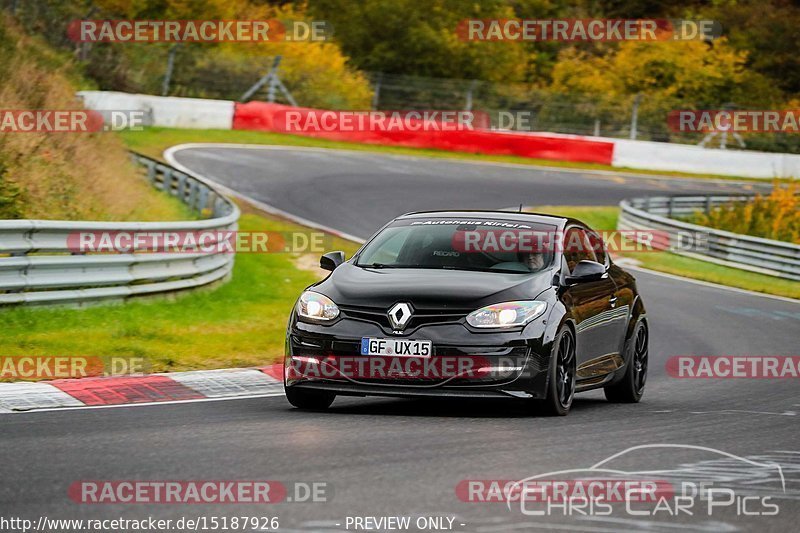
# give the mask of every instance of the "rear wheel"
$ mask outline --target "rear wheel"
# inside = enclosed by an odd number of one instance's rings
[[[324,391],[310,390],[293,387],[285,387],[285,394],[290,404],[299,409],[314,410],[325,410],[332,404],[335,398],[335,393]]]
[[[619,403],[635,403],[639,402],[643,394],[647,376],[649,334],[646,322],[640,320],[637,324],[632,336],[627,345],[629,353],[628,366],[622,380],[604,388],[605,395],[608,401]]]
[[[576,371],[575,343],[573,333],[567,326],[563,326],[554,340],[548,381],[547,394],[540,406],[543,412],[550,415],[559,416],[567,415],[571,407],[575,395]]]

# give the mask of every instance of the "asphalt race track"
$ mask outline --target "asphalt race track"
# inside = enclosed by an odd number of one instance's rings
[[[526,531],[537,529],[584,531],[795,531],[800,517],[800,392],[797,380],[699,380],[670,378],[664,367],[672,355],[800,355],[800,304],[637,272],[652,328],[648,386],[641,404],[612,406],[598,391],[579,396],[568,418],[532,417],[515,402],[366,399],[337,399],[329,413],[294,411],[282,397],[167,405],[2,415],[0,506],[6,515],[75,518],[88,517],[279,516],[282,530],[345,530],[347,516],[450,516],[455,531]],[[444,208],[501,208],[519,204],[609,205],[635,195],[743,190],[746,185],[729,182],[621,177],[615,175],[320,150],[192,148],[175,153],[178,162],[248,196],[292,214],[364,238],[389,219],[405,211]],[[692,514],[644,516],[616,512],[609,516],[552,513],[548,516],[528,516],[501,503],[462,503],[455,488],[462,479],[513,480],[560,470],[587,468],[634,445],[692,445],[736,455],[728,458],[712,451],[674,447],[636,449],[615,460],[613,467],[627,472],[660,471],[649,478],[712,481],[735,488],[736,497],[755,494],[780,506],[776,516],[744,516],[745,512],[768,511],[753,499],[743,512],[735,504],[709,512],[703,503]],[[284,503],[268,506],[77,505],[67,498],[67,486],[84,479],[271,480],[327,483],[332,497],[325,503]],[[779,464],[785,480],[785,491],[775,470],[754,465]]]
[[[373,153],[275,147],[261,148],[217,148],[185,149],[174,152],[177,161],[240,193],[292,214],[362,238],[369,236],[385,222],[405,212],[452,208],[469,209],[492,209],[524,205],[615,205],[624,198],[640,195],[686,194],[715,192],[728,193],[745,193],[760,184],[742,184],[721,180],[713,183],[680,179],[647,179],[625,178],[615,173],[538,169],[520,165],[495,165],[440,159],[382,155]]]

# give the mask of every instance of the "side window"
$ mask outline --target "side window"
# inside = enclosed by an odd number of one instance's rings
[[[563,253],[568,266],[569,271],[573,272],[575,267],[580,261],[585,260],[597,261],[597,258],[593,251],[590,243],[585,232],[581,229],[577,227],[572,227],[566,231],[563,243]]]
[[[587,234],[590,245],[595,254],[597,262],[605,265],[606,263],[607,255],[606,251],[605,244],[600,236],[596,233],[590,230]]]

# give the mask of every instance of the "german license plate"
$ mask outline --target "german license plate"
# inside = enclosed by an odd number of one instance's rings
[[[432,354],[432,342],[428,340],[396,339],[374,338],[362,338],[361,347],[361,355],[394,356],[419,357],[430,357]]]

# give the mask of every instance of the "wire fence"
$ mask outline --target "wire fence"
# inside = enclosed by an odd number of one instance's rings
[[[507,129],[535,131],[548,131],[560,133],[670,141],[665,120],[663,129],[658,122],[641,124],[641,114],[638,109],[641,97],[634,96],[615,103],[614,109],[605,109],[599,100],[574,95],[558,93],[522,84],[503,84],[472,80],[444,79],[377,73],[373,72],[368,75],[373,91],[373,108],[388,110],[422,109],[467,110],[489,114],[493,127]]]
[[[440,79],[372,72],[367,74],[373,90],[372,108],[386,110],[429,109],[466,110],[487,113],[493,127],[525,131],[537,131],[690,144],[700,144],[707,136],[703,133],[677,132],[670,129],[667,118],[670,112],[694,107],[677,98],[666,99],[643,93],[610,99],[576,94],[566,94],[522,83],[496,83],[474,80]],[[743,147],[738,145],[738,139],[720,134],[706,139],[705,145],[710,148],[720,147],[792,153],[800,153],[800,135],[789,133],[768,134],[757,133],[738,136],[744,143]],[[729,102],[706,102],[702,109],[761,109],[756,107]]]

